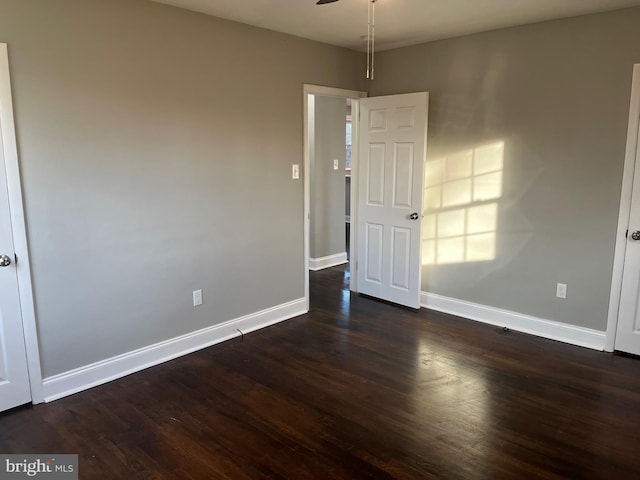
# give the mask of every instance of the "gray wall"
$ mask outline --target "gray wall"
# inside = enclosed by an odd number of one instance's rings
[[[346,252],[345,233],[345,131],[347,107],[345,98],[314,96],[314,119],[313,152],[310,156],[311,173],[310,180],[310,258],[320,258]],[[339,170],[333,170],[333,159],[339,159]]]
[[[140,0],[0,0],[0,42],[8,42],[43,371],[49,376],[304,296],[302,182],[290,180],[291,164],[302,163],[302,83],[310,83],[362,90],[362,54]],[[624,149],[632,64],[640,61],[640,8],[509,29],[379,53],[371,95],[430,90],[429,161],[496,140],[505,141],[502,190],[497,204],[496,259],[425,267],[423,290],[604,331]],[[555,282],[569,283],[568,300],[555,300]],[[204,290],[204,306],[191,307],[191,290]]]
[[[304,82],[361,90],[361,54],[141,0],[0,0],[0,42],[8,42],[39,334],[44,375],[49,376],[302,297],[304,293],[302,180],[291,180],[291,164],[302,164],[302,86]],[[204,306],[193,309],[191,290],[203,288]]]
[[[640,8],[506,29],[383,52],[376,56],[376,79],[371,85],[372,96],[417,91],[430,91],[428,162],[455,161],[455,156],[493,142],[505,142],[498,199],[461,204],[461,211],[474,206],[495,204],[495,239],[495,258],[423,266],[423,291],[605,331],[629,107],[632,65],[640,61]],[[568,299],[555,299],[556,282],[568,283]],[[442,214],[455,208],[431,208],[427,213]]]

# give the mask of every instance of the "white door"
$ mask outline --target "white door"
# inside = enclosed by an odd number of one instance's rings
[[[31,395],[23,330],[21,309],[19,295],[17,274],[15,263],[13,238],[9,206],[5,157],[5,146],[2,139],[7,137],[0,120],[0,411],[8,409],[31,401]],[[5,55],[0,55],[0,89],[7,92],[8,86],[8,68]],[[0,103],[4,97],[0,94]],[[7,54],[5,50],[0,53]]]
[[[615,344],[615,349],[633,354],[640,355],[640,148],[636,148],[636,155],[630,218],[628,229],[626,252],[625,256],[618,322]]]
[[[359,153],[358,174],[358,247],[357,252],[358,292],[413,308],[420,308],[420,289],[421,265],[420,261],[423,175],[426,141],[428,94],[424,92],[360,99]]]

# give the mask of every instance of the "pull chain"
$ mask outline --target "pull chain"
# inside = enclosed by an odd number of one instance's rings
[[[375,6],[376,0],[368,0],[368,19],[367,42],[367,65],[366,78],[373,80],[374,78],[374,71],[375,65],[374,66],[375,49]]]

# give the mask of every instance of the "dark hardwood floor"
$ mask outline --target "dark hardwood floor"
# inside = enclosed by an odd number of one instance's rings
[[[345,287],[345,270],[339,267],[312,273],[312,313],[202,351],[49,404],[19,408],[0,415],[0,453],[79,453],[81,479],[261,479],[380,479],[389,478],[490,479],[568,478],[575,479],[631,479],[640,477],[640,359],[586,350],[425,310],[416,313],[349,294]]]

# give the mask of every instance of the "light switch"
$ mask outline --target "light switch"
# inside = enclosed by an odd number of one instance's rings
[[[293,164],[292,167],[292,179],[299,179],[299,165],[297,164]]]
[[[567,296],[567,284],[558,283],[557,285],[557,289],[556,296],[559,298],[565,299]]]
[[[334,159],[333,162],[333,168],[334,170],[338,170],[339,168],[339,161],[338,159]]]
[[[202,291],[203,290],[200,289],[193,291],[193,307],[202,305],[203,301],[202,296]]]

